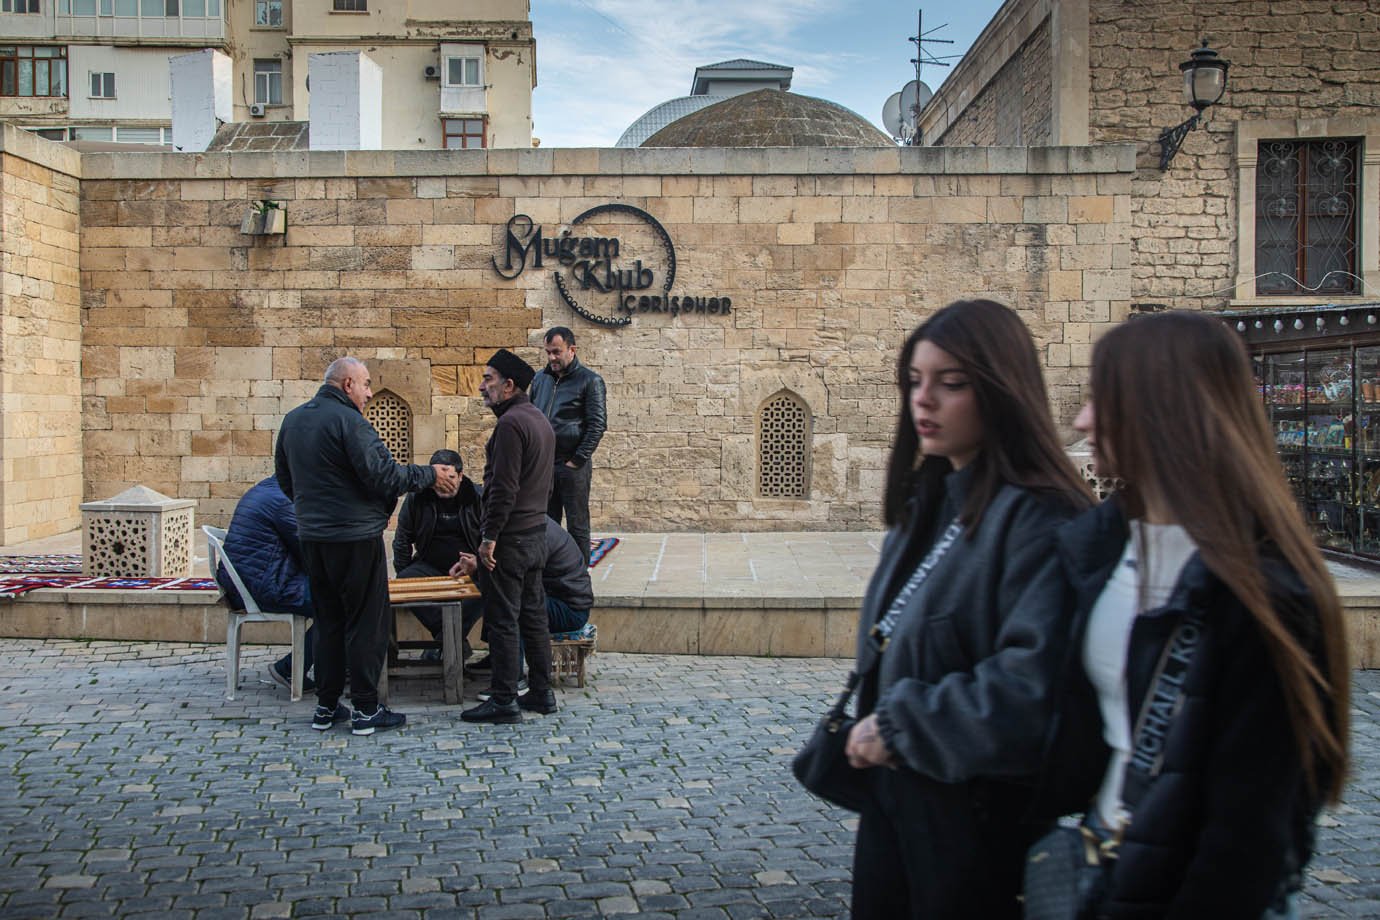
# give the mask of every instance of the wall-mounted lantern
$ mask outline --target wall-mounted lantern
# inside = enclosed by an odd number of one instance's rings
[[[1185,102],[1195,109],[1195,114],[1183,123],[1164,132],[1159,139],[1161,148],[1160,169],[1165,172],[1189,132],[1196,128],[1205,110],[1220,100],[1225,93],[1229,62],[1220,58],[1204,39],[1201,48],[1193,50],[1190,60],[1180,63],[1179,68],[1183,74]]]

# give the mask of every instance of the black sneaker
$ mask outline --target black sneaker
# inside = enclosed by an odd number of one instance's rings
[[[329,731],[334,724],[344,722],[350,719],[351,715],[350,709],[343,704],[338,703],[333,712],[328,708],[320,705],[316,707],[311,726],[316,731]]]
[[[357,709],[351,711],[350,716],[351,720],[352,734],[364,736],[371,735],[375,732],[399,727],[405,724],[406,716],[388,709],[379,703],[373,713],[367,716]]]
[[[271,679],[285,689],[291,690],[291,665],[290,656],[272,664],[269,669]],[[313,693],[316,689],[316,683],[310,676],[304,675],[302,689],[304,693]]]
[[[529,685],[526,677],[520,677],[516,684],[516,691],[520,694],[528,690]],[[491,685],[490,687],[475,696],[481,702],[490,700],[493,695],[493,689]]]
[[[531,691],[521,694],[517,699],[518,706],[523,710],[543,714],[554,714],[558,708],[554,690],[548,689],[544,691]]]
[[[506,703],[501,703],[493,699],[488,699],[473,708],[462,712],[461,717],[463,721],[473,723],[499,723],[504,724],[519,723],[523,721],[522,713],[514,699]]]

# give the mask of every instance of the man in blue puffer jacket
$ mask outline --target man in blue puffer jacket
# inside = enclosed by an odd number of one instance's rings
[[[314,617],[309,581],[303,566],[293,502],[285,495],[274,477],[269,476],[250,488],[236,505],[224,543],[225,554],[231,561],[244,585],[261,609],[272,612],[289,612],[300,616]],[[269,673],[275,682],[285,687],[291,687],[291,657],[290,653],[270,666]],[[214,576],[225,592],[229,603],[238,610],[244,604],[222,564]],[[306,632],[304,648],[304,674],[314,666],[315,625]],[[315,681],[306,677],[303,691],[315,691]]]

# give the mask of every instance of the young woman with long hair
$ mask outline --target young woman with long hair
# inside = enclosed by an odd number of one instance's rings
[[[1287,487],[1244,345],[1220,320],[1201,314],[1174,312],[1136,319],[1108,332],[1094,348],[1090,399],[1075,423],[1088,437],[1099,474],[1122,483],[1112,499],[1062,528],[1058,551],[1077,602],[1056,743],[1047,767],[1049,801],[1087,810],[1085,824],[1103,838],[1120,841],[1095,915],[1112,918],[1289,916],[1312,848],[1312,823],[1322,803],[1338,800],[1347,760],[1349,668],[1340,608],[1332,580]],[[1173,658],[1179,703],[1160,708],[1142,703],[1173,697],[1155,676]],[[1152,745],[1135,741],[1150,722],[1157,726]]]
[[[907,338],[898,361],[899,412],[883,503],[888,535],[862,607],[858,644],[859,716],[846,744],[850,765],[865,772],[870,793],[861,813],[854,861],[853,918],[1016,918],[1024,850],[1042,829],[1025,821],[1053,699],[1051,686],[1068,634],[1063,587],[1053,555],[1054,529],[1091,503],[1090,493],[1059,445],[1032,336],[1012,310],[989,300],[955,302],[936,313]]]

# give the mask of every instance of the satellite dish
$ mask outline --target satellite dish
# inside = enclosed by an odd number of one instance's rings
[[[883,123],[892,137],[902,137],[906,119],[903,115],[901,107],[901,92],[896,92],[889,97],[884,104],[882,117]]]
[[[902,115],[907,123],[914,123],[919,110],[925,106],[933,96],[932,90],[923,82],[912,80],[906,84],[900,92],[900,105]]]

